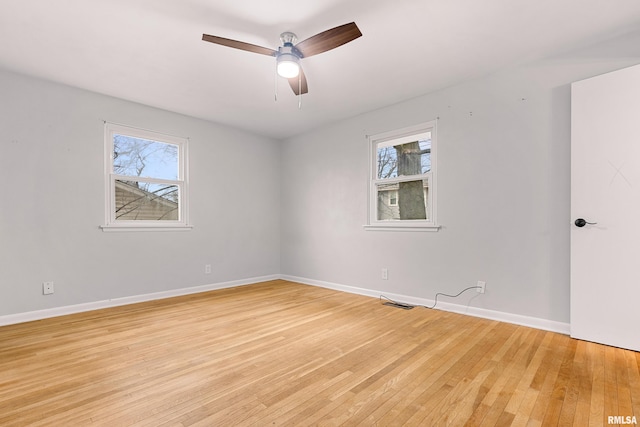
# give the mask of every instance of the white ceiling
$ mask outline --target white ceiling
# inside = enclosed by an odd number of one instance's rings
[[[521,63],[620,36],[640,28],[640,0],[296,0],[0,0],[0,68],[18,72],[224,124],[276,138],[285,138],[343,118],[350,117]],[[282,31],[293,31],[300,41],[328,29],[354,20],[364,35],[347,45],[301,61],[309,82],[309,94],[302,96],[302,109],[284,79],[278,81],[278,101],[274,101],[276,59],[201,41],[203,32],[276,49]]]

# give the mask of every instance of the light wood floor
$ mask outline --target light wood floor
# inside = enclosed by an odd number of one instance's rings
[[[336,425],[505,426],[607,426],[607,416],[640,416],[640,353],[574,340],[564,335],[424,308],[405,310],[381,305],[379,300],[277,280],[248,286],[61,317],[0,328],[0,426],[126,426]]]

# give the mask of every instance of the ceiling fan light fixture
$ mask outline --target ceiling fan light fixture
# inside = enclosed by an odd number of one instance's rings
[[[299,58],[295,55],[291,53],[283,53],[278,55],[277,62],[277,72],[280,76],[288,79],[293,78],[298,76],[300,71]]]

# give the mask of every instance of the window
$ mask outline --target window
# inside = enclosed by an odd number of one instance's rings
[[[389,206],[397,206],[398,204],[398,192],[397,190],[393,190],[388,192],[389,196]]]
[[[369,137],[370,147],[370,204],[368,229],[395,229],[436,230],[435,207],[436,181],[435,177],[436,165],[436,122],[432,121],[419,125]]]
[[[187,218],[187,139],[110,123],[105,123],[106,189],[106,224],[101,228],[118,230],[137,229],[151,230],[160,229],[189,229]]]

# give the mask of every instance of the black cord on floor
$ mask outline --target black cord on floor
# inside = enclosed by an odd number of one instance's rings
[[[455,298],[459,296],[463,293],[472,289],[483,288],[479,286],[473,286],[466,288],[461,291],[456,295],[452,295],[441,293],[436,293],[433,306],[429,306],[419,305],[413,305],[405,303],[398,302],[391,299],[383,295],[380,295],[380,302],[383,298],[395,304],[403,306],[410,306],[415,307],[417,306],[429,309],[434,309],[437,304],[438,300],[438,296],[440,295],[448,297]]]

